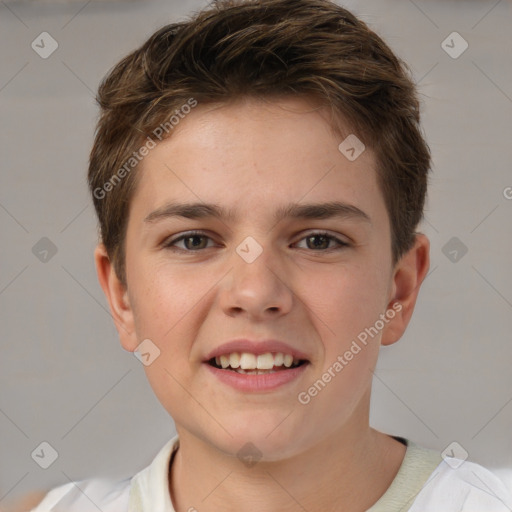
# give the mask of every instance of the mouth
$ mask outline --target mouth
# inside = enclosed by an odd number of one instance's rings
[[[290,354],[279,352],[274,353],[270,352],[257,355],[249,352],[234,352],[210,358],[206,363],[217,369],[247,375],[263,375],[289,371],[304,365],[310,361],[304,359],[299,359]]]

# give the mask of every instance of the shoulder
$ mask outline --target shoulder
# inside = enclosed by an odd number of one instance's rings
[[[439,512],[456,510],[462,512],[471,512],[484,510],[488,512],[509,512],[512,508],[512,497],[511,492],[499,477],[487,469],[475,463],[452,458],[448,462],[443,460],[433,472],[423,486],[409,512]]]
[[[25,509],[31,512],[99,512],[125,512],[129,510],[130,499],[148,501],[149,505],[143,510],[172,510],[172,506],[166,485],[170,458],[180,444],[177,435],[167,442],[150,464],[132,477],[123,480],[101,479],[91,479],[68,483],[52,489],[36,507]],[[152,506],[155,502],[164,503],[165,507],[160,508]],[[142,510],[142,507],[136,507],[132,510]]]
[[[6,505],[5,510],[8,512],[25,512],[30,511],[40,503],[46,495],[46,492],[42,491],[36,491],[25,495]]]
[[[99,509],[105,512],[120,512],[127,511],[128,507],[130,484],[130,479],[126,479],[121,481],[115,481],[104,479],[91,479],[76,482],[72,482],[55,488],[49,491],[43,499],[35,508],[27,509],[31,512],[51,512],[49,511],[82,512],[96,511]]]

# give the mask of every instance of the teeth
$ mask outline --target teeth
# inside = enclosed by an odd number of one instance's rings
[[[268,370],[273,368],[274,364],[274,358],[271,353],[267,353],[259,355],[258,354],[257,361],[257,368],[260,370]]]
[[[236,369],[240,367],[240,361],[241,357],[240,354],[236,353],[232,353],[229,357],[229,361],[231,368]]]
[[[260,375],[265,374],[276,373],[276,371],[272,370],[244,370],[240,368],[239,368],[235,370],[237,373],[243,374]]]
[[[284,357],[284,363],[285,367],[291,367],[291,366],[293,362],[293,356],[289,354],[285,354]]]
[[[243,370],[254,369],[256,368],[257,360],[255,355],[250,353],[242,353],[240,359],[240,368],[245,369]]]
[[[258,371],[262,369],[262,373],[267,373],[275,367],[282,367],[283,365],[287,368],[298,365],[300,359],[294,359],[292,355],[280,353],[272,354],[270,352],[258,355],[246,352],[242,353],[235,352],[230,354],[225,354],[215,357],[215,362],[217,366],[224,369],[229,368],[239,370],[239,373],[261,373]],[[253,372],[246,372],[246,370],[259,370]]]

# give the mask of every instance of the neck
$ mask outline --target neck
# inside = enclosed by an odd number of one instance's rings
[[[405,446],[392,438],[368,427],[353,431],[345,429],[335,432],[310,448],[284,460],[270,461],[260,461],[249,467],[245,466],[235,457],[227,455],[187,431],[179,432],[180,446],[175,456],[169,478],[169,487],[176,512],[212,512],[220,510],[227,512],[245,510],[271,512],[305,512],[344,510],[345,512],[365,510],[371,507],[385,492],[396,475],[405,454]]]

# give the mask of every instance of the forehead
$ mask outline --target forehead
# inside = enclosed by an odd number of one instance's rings
[[[274,101],[247,99],[229,104],[213,105],[199,105],[187,115],[174,127],[170,137],[159,143],[143,160],[139,166],[139,181],[131,207],[144,217],[169,201],[203,202],[225,205],[233,216],[272,216],[290,203],[343,201],[363,210],[370,216],[386,214],[383,199],[377,185],[374,155],[368,147],[353,161],[339,148],[344,139],[333,130],[326,111],[303,99],[288,98]],[[350,134],[349,142],[365,139],[363,135]]]

